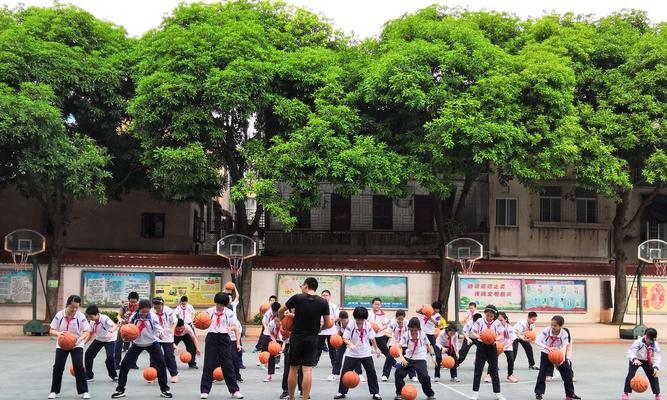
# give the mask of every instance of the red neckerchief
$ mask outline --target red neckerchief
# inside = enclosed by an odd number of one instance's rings
[[[551,331],[550,330],[549,343],[549,347],[554,347],[553,345],[555,344],[557,340],[560,341],[560,336],[557,336],[551,335]]]
[[[652,367],[652,359],[651,352],[651,348],[647,343],[646,345],[645,338],[643,341],[646,348],[647,354],[647,361],[650,367],[651,365]]]
[[[430,317],[424,316],[424,324],[428,323],[428,322],[430,319]]]
[[[504,331],[504,336],[505,340],[507,340],[509,335],[508,331],[506,327],[503,328],[505,328]]]
[[[381,310],[378,312],[373,311],[374,316],[375,316],[374,320],[377,321],[377,317],[379,316],[383,316],[386,314]]]
[[[64,318],[66,322],[66,326],[65,331],[68,332],[69,330],[70,322],[75,318],[74,316],[70,317],[65,316]]]
[[[360,338],[360,343],[363,343],[364,338],[366,330],[365,327],[366,329],[365,325],[361,328],[357,328]]]
[[[418,345],[420,336],[421,330],[417,333],[417,338],[415,339],[410,338],[410,341],[414,343],[413,349],[412,352],[412,356],[414,356]]]
[[[146,327],[145,321],[144,319],[140,319],[140,324],[138,326],[139,332],[141,335],[142,330]]]
[[[94,334],[97,334],[97,328],[100,324],[99,320],[98,322],[97,320],[94,324],[93,331]]]
[[[160,313],[156,313],[159,318],[159,321],[160,325],[163,325],[163,318],[162,318],[164,314],[164,312]]]
[[[216,312],[215,314],[217,318],[216,323],[216,327],[219,327],[221,324],[221,316],[225,313],[218,313]]]
[[[450,335],[449,340],[448,347],[448,351],[451,355],[451,353],[453,349],[453,345],[452,338]]]
[[[398,322],[397,320],[398,333],[399,341],[402,334],[403,324]]]
[[[134,304],[128,303],[128,310],[131,312],[135,312],[138,306],[138,303]]]

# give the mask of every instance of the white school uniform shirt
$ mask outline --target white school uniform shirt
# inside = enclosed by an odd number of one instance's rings
[[[500,339],[505,330],[501,323],[497,320],[493,320],[492,322],[487,322],[485,318],[483,317],[479,319],[478,318],[477,322],[473,323],[473,330],[480,334],[483,330],[490,329],[494,331],[498,340]]]
[[[81,311],[77,311],[72,317],[66,317],[65,310],[60,310],[54,317],[50,325],[51,328],[61,332],[67,331],[73,334],[78,338],[82,336],[86,332],[90,332],[92,329],[86,317]],[[81,348],[85,347],[82,340],[76,347]],[[60,346],[56,342],[56,347],[60,349]]]
[[[503,340],[502,341],[504,345],[504,351],[513,350],[512,346],[514,341],[517,337],[514,329],[512,325],[508,324],[504,326],[504,331],[502,335]]]
[[[163,327],[159,324],[158,319],[151,311],[144,317],[142,317],[138,310],[130,318],[130,322],[138,326],[140,333],[137,339],[132,342],[139,347],[147,347],[160,340],[160,336],[164,334]]]
[[[404,333],[408,331],[407,323],[404,319],[401,324],[394,318],[389,324],[387,330],[391,333],[394,343],[400,343],[402,337]]]
[[[332,321],[336,319],[339,313],[339,307],[333,303],[329,302],[328,305],[329,305],[330,317]],[[333,325],[331,328],[323,330],[320,331],[319,335],[333,335],[333,334],[337,333],[337,329]],[[322,321],[323,323],[323,318]]]
[[[231,310],[233,311],[234,315],[238,322],[237,312],[237,308],[239,304],[239,300],[235,300],[237,301],[230,302]],[[232,342],[236,342],[237,337],[236,336],[236,332],[230,330],[229,334]],[[236,325],[237,331],[239,335],[243,332],[242,325],[241,326],[240,321]]]
[[[427,317],[419,313],[418,317],[420,321],[421,330],[426,334],[429,335],[433,335],[435,332],[436,324],[433,320],[432,318],[435,317],[435,313],[432,317]]]
[[[283,340],[282,333],[281,335],[280,330],[276,325],[276,321],[275,319],[269,323],[269,330],[274,336],[276,340],[282,342]]]
[[[474,322],[472,319],[467,321],[463,328],[463,332],[467,335],[470,336],[472,332]]]
[[[173,326],[175,326],[177,322],[177,318],[174,310],[169,307],[163,305],[162,315],[159,315],[155,309],[151,309],[151,313],[153,313],[155,319],[162,328],[163,332],[163,338],[158,340],[161,343],[173,343],[174,337],[172,331]]]
[[[275,318],[274,313],[271,309],[267,310],[264,315],[262,320],[263,324],[262,334],[267,336],[270,334],[264,326],[265,323],[268,327],[268,324]]]
[[[514,329],[516,333],[520,334],[524,334],[524,332],[528,331],[532,331],[536,328],[534,324],[529,324],[527,319],[521,319],[523,320],[519,320],[514,326]]]
[[[562,328],[558,334],[554,334],[551,327],[547,327],[538,335],[535,344],[542,348],[541,353],[548,353],[547,348],[551,347],[560,349],[565,353],[566,348],[569,343],[569,336],[567,332]]]
[[[468,321],[472,321],[474,314],[478,312],[477,311],[476,309],[474,312],[468,309],[465,314],[465,320]]]
[[[175,308],[175,313],[178,318],[183,319],[185,324],[191,324],[193,320],[193,316],[195,312],[195,310],[193,306],[189,304],[186,305],[185,308],[180,304]]]
[[[368,321],[365,321],[362,328],[358,328],[356,322],[350,320],[343,334],[343,338],[349,340],[354,344],[354,348],[348,346],[345,353],[346,357],[357,358],[366,358],[372,356],[372,347],[370,341],[370,339],[375,337],[375,333]]]
[[[446,330],[442,330],[436,339],[436,344],[440,349],[444,349],[448,350],[448,354],[451,355],[455,354],[458,348],[459,343],[459,339],[457,334],[455,334],[451,337],[448,336]]]
[[[402,335],[400,343],[402,347],[406,347],[404,357],[411,360],[426,360],[427,354],[427,346],[429,343],[428,339],[423,331],[418,331],[417,338],[413,338],[409,330]]]
[[[238,326],[239,324],[237,319],[233,311],[225,307],[219,316],[215,306],[207,309],[206,311],[211,318],[211,324],[208,330],[208,333],[217,333],[230,334],[230,326]]]
[[[99,320],[96,322],[92,322],[92,331],[95,335],[95,340],[106,343],[111,342],[115,342],[117,339],[117,330],[113,331],[110,336],[109,333],[114,325],[112,320],[108,316],[103,314],[99,314]]]
[[[370,323],[373,322],[377,324],[380,329],[378,333],[373,332],[373,337],[380,337],[385,336],[385,332],[381,330],[387,323],[387,319],[386,314],[381,309],[377,314],[371,309],[369,312],[369,317],[367,321]]]
[[[650,357],[650,364],[655,369],[660,370],[661,358],[661,352],[659,344],[654,341],[649,345],[646,344],[644,337],[641,337],[632,344],[628,350],[627,357],[631,362],[635,360],[645,361],[649,361],[649,355]]]

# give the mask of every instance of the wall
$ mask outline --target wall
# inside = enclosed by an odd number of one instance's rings
[[[4,305],[0,304],[0,321],[4,322],[11,321],[20,321],[24,322],[32,319],[32,304],[10,305]],[[41,282],[38,276],[37,285],[38,283],[37,300],[37,319],[42,320],[46,313],[46,308],[45,297],[42,289]],[[46,288],[46,275],[47,265],[41,264],[40,268],[44,281],[43,283]],[[13,264],[4,264],[0,263],[0,269],[12,269],[14,268]]]

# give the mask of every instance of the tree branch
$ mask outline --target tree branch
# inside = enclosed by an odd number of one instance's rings
[[[466,174],[461,194],[454,210],[453,214],[453,218],[456,222],[460,220],[460,216],[462,212],[465,207],[466,200],[474,182],[478,175],[473,173],[468,173],[470,174]]]
[[[640,207],[636,211],[630,221],[626,223],[622,226],[622,229],[625,230],[634,225],[643,215],[645,210],[659,194],[660,190],[662,190],[665,186],[664,182],[654,188],[652,192],[642,200]]]

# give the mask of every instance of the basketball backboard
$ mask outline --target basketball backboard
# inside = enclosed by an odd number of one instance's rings
[[[638,259],[648,264],[654,264],[656,260],[663,260],[667,259],[667,242],[657,239],[652,239],[646,241],[642,243],[638,246]]]

